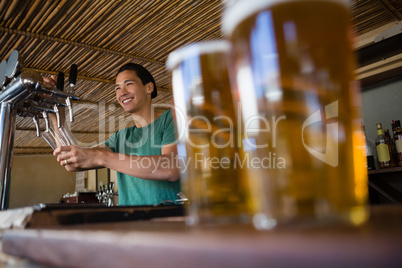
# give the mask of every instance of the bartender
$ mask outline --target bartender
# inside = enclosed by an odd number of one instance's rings
[[[114,88],[117,100],[124,110],[132,115],[135,125],[118,131],[114,134],[103,144],[97,147],[87,148],[73,145],[69,146],[61,146],[55,149],[54,153],[57,157],[57,161],[65,167],[67,171],[73,172],[99,168],[109,168],[117,171],[117,181],[119,193],[119,206],[136,205],[154,205],[159,204],[165,200],[176,200],[176,194],[180,192],[179,170],[177,166],[177,150],[174,123],[171,110],[152,113],[152,99],[157,96],[157,90],[154,78],[148,70],[139,64],[129,63],[120,68],[117,72],[116,83]],[[52,76],[51,78],[44,78],[45,83],[55,85],[56,77]]]

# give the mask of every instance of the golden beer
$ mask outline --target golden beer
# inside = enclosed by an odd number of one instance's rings
[[[239,170],[234,164],[235,159],[239,154],[237,146],[237,125],[228,72],[227,55],[229,44],[223,41],[212,41],[208,42],[192,44],[170,53],[167,63],[167,67],[172,70],[173,89],[175,108],[175,114],[180,142],[185,144],[187,156],[185,161],[187,165],[181,171],[186,173],[182,180],[182,187],[189,198],[188,215],[188,224],[214,224],[243,222],[249,219],[249,207],[247,192],[247,183]]]
[[[354,224],[360,224],[366,220],[367,178],[363,148],[364,139],[359,127],[360,117],[359,89],[354,81],[355,60],[352,52],[350,22],[346,1],[296,1],[258,0],[252,1],[238,1],[224,13],[223,29],[228,35],[232,44],[231,57],[235,82],[234,95],[241,104],[240,111],[243,129],[241,134],[246,157],[264,159],[271,155],[271,166],[266,165],[259,168],[248,167],[250,184],[255,210],[253,221],[258,229],[268,229],[282,223],[308,223],[344,221]],[[272,155],[276,161],[273,166]]]

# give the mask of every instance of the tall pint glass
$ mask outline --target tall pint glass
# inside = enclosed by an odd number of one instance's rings
[[[350,19],[346,0],[335,0],[308,1],[300,0],[286,1],[272,0],[239,0],[224,12],[223,30],[229,37],[232,47],[230,54],[233,65],[234,95],[241,104],[242,138],[246,158],[259,164],[248,168],[253,201],[256,208],[253,218],[254,225],[260,229],[269,229],[281,224],[302,223],[311,224],[336,221],[359,224],[366,220],[367,178],[363,148],[364,140],[360,127],[360,91],[354,80],[355,59],[352,51]]]
[[[189,45],[172,52],[169,56],[167,62],[167,68],[172,71],[173,92],[179,143],[185,144],[186,158],[183,172],[185,176],[182,180],[182,188],[189,199],[188,214],[188,225],[208,225],[244,222],[250,220],[247,184],[240,170],[234,166],[235,160],[238,156],[236,123],[227,65],[227,53],[230,45],[224,41],[208,41]]]

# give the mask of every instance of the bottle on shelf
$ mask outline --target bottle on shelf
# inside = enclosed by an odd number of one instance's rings
[[[385,136],[382,128],[382,124],[381,123],[377,123],[377,133],[378,135],[375,141],[377,154],[378,154],[378,159],[380,164],[380,168],[386,168],[393,167],[394,165],[392,157],[392,151],[390,141]]]
[[[396,151],[397,159],[396,157],[396,162],[398,166],[402,166],[402,130],[401,125],[399,120],[396,120],[394,124],[394,139]]]
[[[384,134],[385,137],[389,142],[391,146],[391,159],[394,164],[395,166],[397,162],[396,148],[394,142],[394,141],[391,136],[388,129],[385,129]],[[393,130],[394,132],[394,128],[393,126]]]
[[[365,153],[367,160],[367,169],[370,170],[375,170],[375,163],[373,153],[373,148],[372,143],[367,139],[366,130],[365,132],[365,127],[366,126],[362,125],[362,131],[364,132],[365,140]]]

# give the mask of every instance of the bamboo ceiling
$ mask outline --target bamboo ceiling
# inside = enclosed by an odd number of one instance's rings
[[[7,59],[13,50],[18,50],[24,60],[24,68],[34,69],[45,75],[56,74],[60,71],[65,72],[66,84],[70,66],[74,63],[78,65],[78,78],[75,94],[81,99],[74,104],[75,120],[71,125],[73,133],[81,144],[90,146],[105,140],[118,129],[132,123],[128,117],[115,101],[113,86],[115,75],[119,67],[128,62],[133,62],[141,64],[148,68],[154,76],[158,87],[158,96],[153,102],[159,104],[170,104],[172,99],[171,88],[171,77],[165,68],[165,61],[170,52],[184,45],[202,40],[221,39],[226,37],[221,32],[221,19],[225,1],[213,0],[133,0],[129,1],[105,0],[18,0],[12,1],[0,0],[0,60]],[[351,7],[352,19],[355,25],[358,37],[390,23],[402,20],[402,0],[382,0],[362,1],[354,0]],[[53,151],[42,138],[37,138],[35,128],[31,118],[17,117],[14,154],[49,154]],[[41,122],[43,130],[45,124]]]

